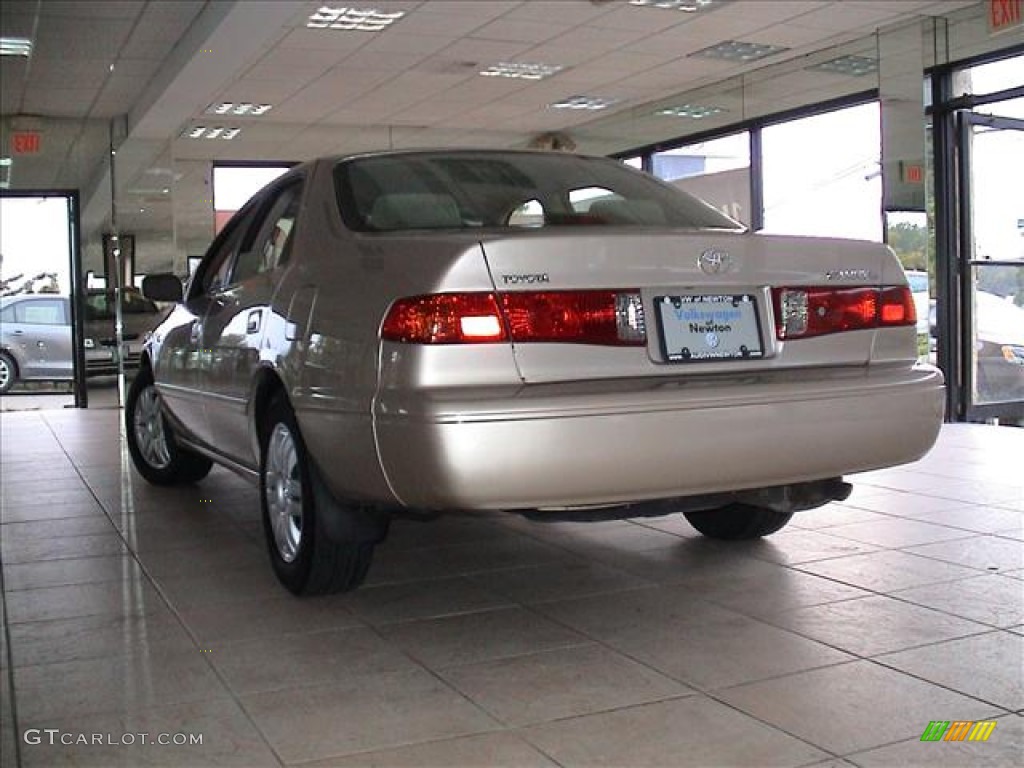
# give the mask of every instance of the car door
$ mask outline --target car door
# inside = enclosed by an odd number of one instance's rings
[[[251,438],[250,393],[257,369],[261,365],[262,343],[270,313],[272,299],[286,265],[303,187],[302,179],[292,177],[263,193],[254,224],[248,228],[241,241],[226,283],[210,296],[202,326],[202,345],[212,361],[201,370],[201,385],[206,415],[206,439],[219,451],[235,460],[254,467],[256,459]]]
[[[24,378],[72,379],[72,345],[68,303],[66,298],[58,296],[35,296],[18,302],[14,309],[14,326],[8,330],[21,350],[24,360],[21,373]]]
[[[226,286],[240,245],[254,220],[254,206],[247,206],[233,219],[212,244],[199,265],[182,301],[161,326],[160,352],[155,364],[155,379],[166,407],[191,438],[212,444],[210,432],[207,428],[201,381],[206,380],[208,370],[213,364],[213,356],[203,340],[203,322],[210,305]]]

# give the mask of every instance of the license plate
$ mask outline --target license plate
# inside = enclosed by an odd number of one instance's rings
[[[765,357],[755,295],[749,294],[701,294],[660,296],[655,298],[656,314],[664,359],[670,362],[680,362],[743,359],[756,359]]]

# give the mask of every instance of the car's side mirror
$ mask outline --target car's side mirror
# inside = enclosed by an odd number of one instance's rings
[[[144,296],[149,299],[156,301],[177,303],[182,301],[183,295],[183,287],[181,281],[176,275],[169,273],[161,273],[157,274],[150,274],[143,278],[141,289]]]

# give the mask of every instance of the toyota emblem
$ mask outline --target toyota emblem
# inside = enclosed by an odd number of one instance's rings
[[[708,274],[717,274],[729,271],[732,265],[732,258],[728,252],[715,249],[709,249],[702,252],[698,260],[698,264],[702,271]]]

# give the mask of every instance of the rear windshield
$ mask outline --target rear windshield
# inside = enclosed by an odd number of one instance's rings
[[[358,158],[340,162],[335,170],[336,191],[343,219],[350,229],[362,232],[388,232],[418,229],[535,228],[558,226],[610,226],[707,228],[735,230],[743,227],[709,205],[650,176],[612,160],[554,153],[453,152],[449,153],[415,153]]]

